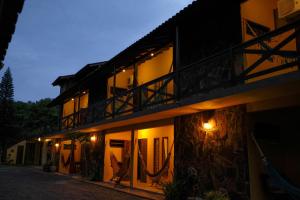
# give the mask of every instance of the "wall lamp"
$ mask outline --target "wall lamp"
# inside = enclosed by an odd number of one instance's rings
[[[96,142],[97,139],[96,135],[92,135],[90,138],[91,143],[92,142]]]

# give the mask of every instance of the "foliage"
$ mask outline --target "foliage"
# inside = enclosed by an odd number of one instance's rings
[[[230,199],[226,191],[222,191],[221,190],[217,191],[212,191],[205,193],[205,200],[230,200]]]
[[[56,108],[50,108],[47,106],[51,101],[51,99],[47,98],[46,99],[42,99],[36,102],[26,102],[28,103],[18,101],[14,104],[16,112],[16,123],[19,129],[19,135],[24,138],[29,138],[31,137],[44,135],[52,132],[57,129],[57,112]]]
[[[0,100],[3,101],[7,101],[12,102],[13,100],[14,93],[13,82],[12,75],[10,71],[10,67],[9,69],[8,67],[2,78],[0,85],[0,92],[1,90],[0,96]]]
[[[14,92],[13,81],[11,73],[9,67],[4,74],[1,81],[0,86],[0,126],[2,127],[11,125],[13,121],[14,108],[13,107],[13,100]]]
[[[179,200],[183,199],[182,197],[186,196],[184,195],[183,186],[183,182],[179,181],[173,180],[173,182],[170,182],[163,185],[163,190],[165,198],[165,200]]]
[[[11,73],[9,67],[5,72],[1,80],[0,85],[0,138],[1,143],[0,150],[0,156],[2,151],[3,152],[3,156],[1,157],[2,161],[5,160],[5,149],[9,140],[14,137],[15,133],[14,120],[14,109],[13,102],[14,92],[13,81]]]

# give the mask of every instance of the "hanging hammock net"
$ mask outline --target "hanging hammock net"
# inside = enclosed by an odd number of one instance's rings
[[[170,160],[173,147],[174,143],[174,141],[171,147],[163,164],[162,165],[161,169],[154,173],[149,172],[147,168],[147,167],[139,147],[138,150],[138,155],[140,159],[142,167],[142,169],[148,177],[149,176],[152,180],[152,185],[155,181],[155,183],[159,183],[160,179],[163,175],[168,173],[169,168],[170,164]]]
[[[126,152],[124,160],[122,164],[119,163],[116,157],[113,152],[110,152],[110,156],[111,166],[113,170],[113,175],[111,179],[111,181],[115,181],[118,185],[124,177],[128,175],[130,166],[130,162],[131,158],[128,152],[127,154]],[[138,148],[138,155],[141,162],[142,168],[146,175],[150,177],[152,179],[152,183],[156,182],[157,184],[160,180],[160,179],[163,175],[168,173],[171,155],[174,144],[174,141],[161,168],[157,172],[153,173],[149,172],[147,169],[147,165],[146,165],[143,157],[141,151],[140,153],[140,148]]]
[[[268,160],[264,154],[261,147],[259,145],[253,134],[251,134],[251,137],[260,154],[262,161],[263,164],[268,177],[269,178],[268,187],[274,195],[283,194],[289,198],[286,200],[299,200],[300,198],[300,189],[295,186],[287,181],[285,178],[283,178],[270,162]]]
[[[120,183],[123,178],[127,175],[128,175],[130,166],[130,155],[127,153],[124,158],[124,160],[122,164],[119,163],[116,157],[113,153],[114,152],[110,152],[111,168],[112,166],[113,172],[113,178],[112,176],[111,181],[113,181],[117,183],[117,184]]]

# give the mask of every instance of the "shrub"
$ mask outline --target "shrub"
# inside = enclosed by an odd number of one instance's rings
[[[163,190],[165,198],[165,200],[181,200],[183,196],[183,186],[182,182],[173,180],[175,181],[171,182],[170,182],[163,185]]]
[[[229,196],[228,196],[227,192],[223,191],[212,191],[205,193],[205,198],[203,199],[208,200],[230,200]]]

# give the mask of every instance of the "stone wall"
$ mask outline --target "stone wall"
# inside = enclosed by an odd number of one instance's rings
[[[95,142],[90,142],[92,141],[87,140],[87,142],[82,142],[82,148],[84,148],[82,152],[81,159],[81,174],[82,176],[87,178],[90,180],[98,181],[102,181],[103,179],[104,165],[103,161],[104,159],[104,139],[105,135],[102,133],[95,133],[90,135],[95,135],[96,137],[97,138]]]
[[[185,184],[185,196],[199,196],[207,191],[223,189],[227,191],[232,199],[247,199],[249,186],[248,181],[247,147],[246,132],[246,111],[244,106],[236,106],[218,110],[177,117],[175,121],[175,169],[174,180]],[[214,126],[209,131],[203,128],[203,123],[208,120]]]

